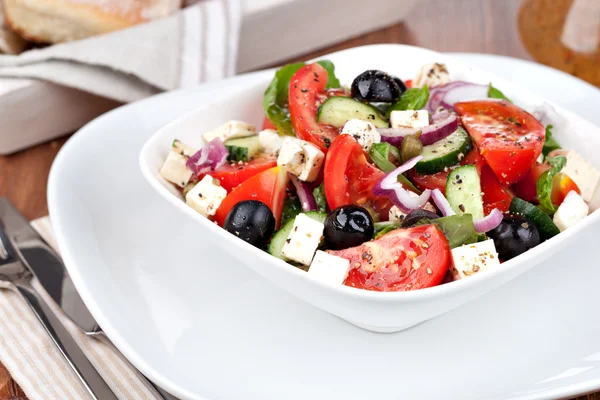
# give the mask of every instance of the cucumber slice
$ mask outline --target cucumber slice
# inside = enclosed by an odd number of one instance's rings
[[[519,214],[531,220],[537,227],[541,237],[543,240],[547,240],[560,233],[559,229],[548,215],[532,204],[525,201],[519,198],[514,197],[510,204],[509,211],[514,214]]]
[[[257,135],[247,137],[231,139],[223,143],[229,152],[228,161],[242,161],[246,162],[253,158],[258,152],[260,148],[259,136]]]
[[[289,261],[280,253],[293,227],[295,217],[286,222],[284,226],[280,228],[277,232],[275,232],[267,249],[268,253],[272,255],[285,261]],[[305,213],[305,215],[324,224],[327,214],[313,211]]]
[[[460,126],[454,133],[439,141],[430,145],[423,147],[422,153],[423,159],[416,164],[416,171],[420,174],[431,174],[443,171],[445,168],[453,166],[459,163],[462,158],[472,149],[472,142],[470,137],[466,131]]]
[[[331,97],[324,102],[319,108],[317,115],[317,123],[329,125],[340,128],[344,126],[346,122],[352,119],[358,119],[370,122],[375,126],[379,128],[389,128],[389,123],[381,118],[377,109],[369,105],[348,97]]]
[[[457,168],[451,171],[448,176],[445,192],[447,199],[454,211],[458,214],[468,213],[472,215],[474,220],[484,217],[480,178],[474,165],[465,165]]]

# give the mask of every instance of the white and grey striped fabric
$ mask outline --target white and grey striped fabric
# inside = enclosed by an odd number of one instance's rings
[[[28,306],[16,295],[9,291],[0,289],[0,360],[23,390],[30,400],[88,400],[89,396],[79,380],[68,366]],[[148,389],[139,379],[135,371],[112,347],[99,340],[86,336],[54,306],[54,310],[90,360],[120,400],[152,400],[160,398],[154,392]],[[31,222],[33,226],[49,244],[57,250],[48,216]],[[43,290],[38,286],[42,295],[47,296]]]
[[[35,78],[81,90],[123,102],[131,102],[162,91],[194,85],[205,81],[221,79],[234,74],[235,70],[242,10],[240,0],[199,0],[172,16],[132,27],[128,29],[73,42],[54,45],[46,48],[29,51],[17,56],[0,55],[0,77],[13,78]]]

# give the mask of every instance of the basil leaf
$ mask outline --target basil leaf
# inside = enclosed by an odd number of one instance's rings
[[[369,151],[369,155],[374,164],[383,171],[387,173],[391,172],[396,169],[396,165],[395,165],[389,160],[389,156],[392,152],[391,148],[395,149],[395,154],[399,156],[399,152],[398,149],[388,143],[383,142],[372,145]]]
[[[323,213],[327,212],[327,201],[325,193],[324,184],[323,182],[320,186],[316,187],[313,191],[313,195],[317,204],[318,211]]]
[[[554,176],[561,171],[566,164],[566,158],[562,156],[548,158],[548,162],[551,167],[551,169],[543,173],[538,179],[536,183],[537,196],[539,201],[539,208],[551,217],[556,211],[557,207],[552,203],[551,196]]]
[[[387,112],[388,118],[392,111],[405,110],[416,110],[423,109],[426,105],[429,99],[430,92],[426,84],[423,88],[412,88],[407,90],[401,95],[400,99],[389,108]]]
[[[445,235],[451,248],[459,247],[465,244],[477,243],[481,238],[481,234],[475,231],[475,228],[473,222],[473,218],[471,214],[459,214],[450,216],[438,218],[434,220],[425,220],[419,223],[419,225],[428,224],[434,224],[438,225]]]
[[[512,101],[503,94],[500,90],[496,88],[490,82],[488,92],[488,97],[490,98],[494,98],[507,100],[507,101],[512,103]]]
[[[306,64],[304,63],[296,63],[292,64],[288,64],[276,71],[275,75],[265,92],[262,104],[266,116],[282,135],[294,135],[288,107],[289,87],[290,81],[293,75]],[[335,68],[333,63],[327,60],[317,62],[327,70],[328,74],[328,88],[333,87],[339,87],[340,83],[335,74],[334,70]]]
[[[316,62],[319,64],[327,70],[328,74],[328,82],[326,88],[340,88],[341,84],[338,78],[336,77],[335,72],[335,67],[333,63],[331,61],[327,60],[321,60]]]
[[[545,157],[552,151],[558,149],[562,148],[561,147],[557,141],[553,138],[552,130],[554,126],[550,124],[546,126],[545,141],[543,147],[542,152]]]
[[[289,197],[285,199],[282,214],[282,220],[281,224],[283,227],[288,220],[293,219],[302,211],[301,206],[300,199],[296,196],[292,196],[294,197]]]

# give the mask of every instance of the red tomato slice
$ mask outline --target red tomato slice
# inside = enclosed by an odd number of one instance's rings
[[[483,157],[501,182],[506,185],[514,183],[521,179],[535,163],[535,161],[541,152],[545,138],[545,127],[529,113],[506,101],[478,100],[479,101],[459,102],[454,105],[470,135],[473,139]]]
[[[515,183],[512,187],[515,193],[515,195],[529,202],[537,202],[537,181],[541,175],[549,169],[550,169],[550,165],[546,162],[542,163],[536,163],[526,175],[519,182]],[[580,194],[582,194],[576,183],[567,175],[563,173],[559,173],[554,176],[551,197],[552,202],[555,206],[559,206],[564,200],[569,191],[573,190]]]
[[[290,116],[294,130],[298,138],[305,140],[314,144],[324,152],[326,152],[333,141],[338,134],[338,129],[331,126],[318,124],[316,119],[318,108],[322,99],[327,97],[325,89],[328,81],[328,75],[326,70],[319,64],[313,63],[300,68],[291,78],[289,92],[289,104]]]
[[[257,200],[266,204],[271,210],[276,220],[276,228],[278,228],[281,218],[288,180],[288,175],[286,169],[281,167],[277,166],[260,173],[247,180],[232,191],[226,197],[222,202],[215,215],[214,220],[222,227],[230,210],[238,203],[245,200]]]
[[[553,178],[553,183],[551,196],[551,200],[554,205],[559,206],[564,200],[567,195],[570,191],[574,191],[581,195],[581,191],[575,182],[567,175],[563,173],[557,173]]]
[[[327,252],[349,260],[351,268],[345,282],[347,286],[376,291],[409,291],[439,285],[443,280],[451,264],[451,254],[448,242],[442,231],[435,225],[426,225],[407,229],[395,230],[373,241],[367,242],[357,247],[336,251]]]
[[[411,80],[408,80],[404,81],[404,82],[407,89],[408,89],[412,88],[413,84],[413,81]]]
[[[431,190],[438,189],[444,194],[447,180],[448,172],[442,171],[438,173],[432,174],[423,175],[419,174],[413,169],[408,172],[408,177],[415,185],[418,189],[423,190],[429,189]]]
[[[265,116],[263,121],[262,130],[269,129],[277,130],[277,129],[271,122],[268,118],[268,117]]]
[[[377,181],[383,177],[385,173],[368,162],[362,147],[349,135],[340,135],[334,140],[326,157],[324,169],[324,184],[327,201],[331,209],[350,204],[369,206],[377,212],[382,220],[387,220],[389,211],[392,205],[387,197],[379,197],[372,195],[371,190]]]
[[[273,155],[264,154],[246,163],[241,164],[235,163],[226,163],[209,174],[214,178],[220,180],[222,186],[229,192],[236,187],[253,176],[261,172],[271,168],[277,165],[277,158]]]

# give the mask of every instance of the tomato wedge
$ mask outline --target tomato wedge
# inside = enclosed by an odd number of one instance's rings
[[[550,165],[546,162],[542,163],[536,163],[526,175],[518,182],[514,184],[512,188],[517,196],[529,202],[537,202],[537,181],[541,175],[549,169],[550,169]],[[573,190],[580,194],[582,193],[576,183],[566,174],[559,172],[554,176],[553,180],[551,198],[552,202],[555,206],[559,206],[564,200],[569,191]]]
[[[530,114],[518,107],[506,101],[478,100],[479,101],[459,102],[454,105],[456,111],[460,114],[462,122],[479,149],[480,153],[502,184],[508,185],[516,182],[522,178],[534,164],[542,149],[545,138],[545,127]]]
[[[260,173],[247,180],[229,193],[222,202],[215,215],[214,220],[222,227],[229,212],[237,202],[248,200],[257,200],[266,204],[271,210],[276,220],[276,228],[279,227],[286,192],[286,188],[289,180],[287,172],[284,168],[277,166]]]
[[[326,152],[335,138],[338,134],[338,129],[331,126],[318,124],[316,119],[318,108],[322,100],[328,96],[325,89],[328,81],[328,73],[321,65],[314,63],[300,68],[292,77],[290,81],[289,96],[289,106],[290,116],[294,130],[298,138],[302,139],[314,144],[324,152]]]
[[[442,231],[435,225],[426,225],[407,229],[399,229],[390,232],[373,241],[367,242],[357,247],[336,251],[327,252],[349,260],[351,268],[345,283],[348,286],[375,291],[407,291],[439,285],[442,281],[451,264],[451,254],[448,242]]]
[[[237,163],[227,163],[210,173],[212,177],[219,180],[222,186],[229,192],[233,189],[253,176],[277,165],[277,158],[273,155],[265,154],[245,163],[241,164]]]
[[[413,169],[407,172],[409,178],[415,185],[418,189],[423,190],[429,189],[431,190],[438,189],[444,194],[448,175],[448,172],[444,171],[439,172],[434,174],[429,174],[423,175],[419,174]]]
[[[340,135],[333,142],[325,159],[324,174],[324,184],[327,201],[332,210],[343,205],[354,204],[371,207],[380,215],[381,220],[387,220],[389,216],[389,210],[392,204],[387,197],[378,197],[371,194],[371,189],[379,179],[383,177],[385,173],[368,162],[362,147],[349,135]]]

